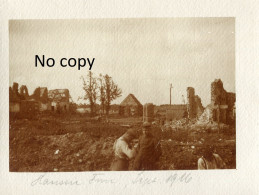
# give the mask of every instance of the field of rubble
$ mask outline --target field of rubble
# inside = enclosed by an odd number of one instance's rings
[[[26,119],[10,119],[10,134],[9,138],[10,150],[10,171],[15,172],[43,172],[102,171],[108,171],[113,160],[113,151],[112,149],[114,141],[123,134],[127,129],[129,125],[141,132],[141,118],[111,118],[108,123],[93,120],[89,117],[81,115],[49,115],[47,116],[42,116],[37,119],[30,120]],[[162,155],[159,162],[159,170],[185,170],[183,169],[193,170],[197,169],[197,161],[201,154],[202,149],[205,147],[205,142],[215,146],[218,154],[222,157],[229,169],[236,169],[236,148],[235,131],[234,127],[221,128],[218,130],[187,124],[184,123],[187,121],[175,121],[175,124],[161,126],[157,123],[152,124],[152,132],[160,141],[162,149]]]

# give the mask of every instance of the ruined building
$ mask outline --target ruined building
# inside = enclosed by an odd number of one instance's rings
[[[33,94],[30,97],[30,98],[39,102],[39,110],[41,111],[45,111],[50,110],[50,103],[48,97],[48,91],[47,87],[39,87],[35,89]]]
[[[21,86],[19,90],[19,84],[14,82],[12,87],[9,87],[9,109],[10,115],[11,117],[16,116],[22,117],[21,116],[30,118],[34,116],[38,113],[39,109],[39,103],[36,101],[30,98],[29,96],[27,87],[24,85]]]
[[[211,83],[211,105],[212,105],[214,109],[212,118],[213,118],[214,121],[218,121],[223,123],[227,123],[231,122],[232,119],[233,121],[233,108],[235,104],[236,98],[235,93],[232,93],[228,92],[224,89],[222,81],[220,79],[216,79],[215,81]]]
[[[48,95],[49,100],[51,104],[51,110],[57,112],[65,112],[69,111],[69,104],[70,106],[69,99],[70,99],[69,90],[67,89],[56,89],[54,90],[49,90]]]
[[[198,95],[195,95],[195,91],[194,88],[190,87],[188,87],[187,90],[187,108],[188,118],[191,118],[189,119],[200,117],[200,116],[203,112],[204,111],[204,107],[202,106],[201,99]]]
[[[215,81],[211,83],[211,103],[206,107],[204,112],[200,118],[199,120],[204,122],[209,121],[222,122],[220,123],[230,124],[234,122],[235,120],[235,105],[236,97],[235,93],[228,92],[224,89],[222,81],[220,79],[216,79]]]
[[[15,116],[24,118],[31,118],[37,116],[37,113],[45,111],[50,111],[61,112],[68,111],[70,106],[70,100],[69,102],[70,97],[68,89],[60,89],[52,90],[48,91],[47,87],[39,87],[35,89],[32,95],[29,95],[27,87],[23,84],[19,89],[19,84],[14,82],[12,87],[9,87],[9,108],[10,116]]]
[[[120,106],[120,112],[119,110],[120,115],[129,116],[142,116],[143,112],[143,106],[139,101],[133,94],[129,94],[121,103]]]

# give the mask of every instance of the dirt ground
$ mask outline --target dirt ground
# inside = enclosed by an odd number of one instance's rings
[[[130,124],[134,128],[141,129],[141,118],[117,118],[111,119],[109,124],[90,120],[90,118],[82,115],[55,115],[51,116],[42,116],[38,119],[31,120],[25,119],[10,119],[10,134],[9,138],[10,150],[10,171],[15,172],[49,172],[58,171],[62,172],[83,171],[108,171],[113,160],[113,151],[112,149],[114,141],[124,133],[128,128],[120,125]],[[229,129],[222,132],[214,132],[190,130],[166,131],[162,132],[160,127],[155,125],[151,128],[153,133],[160,141],[162,149],[162,155],[159,162],[159,170],[180,170],[189,169],[187,170],[197,169],[197,159],[201,156],[200,151],[204,148],[203,141],[213,144],[216,148],[218,153],[223,159],[229,169],[236,169],[236,152],[235,129]]]

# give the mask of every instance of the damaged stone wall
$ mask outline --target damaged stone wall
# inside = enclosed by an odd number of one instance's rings
[[[211,83],[211,104],[218,105],[226,105],[227,103],[227,93],[223,87],[223,84],[221,80],[220,79],[216,79],[215,81]]]
[[[15,82],[14,82],[12,87],[9,87],[9,107],[10,117],[30,118],[32,118],[36,116],[39,110],[39,102],[30,98],[27,87],[26,85],[21,85],[20,89],[19,86],[19,84]]]
[[[197,95],[195,97],[195,103],[196,117],[200,117],[204,111],[204,108],[201,102],[201,98]]]
[[[187,106],[188,118],[195,118],[196,113],[195,112],[195,93],[194,88],[190,87],[188,87],[187,90]]]
[[[223,86],[223,82],[219,79],[215,79],[215,81],[211,83],[211,103],[207,106],[205,110],[199,119],[199,122],[203,122],[201,123],[213,121],[220,123],[228,124],[232,124],[235,120],[235,113],[234,115],[236,97],[235,93],[231,93],[226,91]]]
[[[26,85],[22,85],[19,90],[20,95],[23,96],[24,101],[26,99],[28,99],[29,95],[28,90]]]
[[[216,79],[215,81],[211,83],[211,103],[214,109],[214,114],[213,119],[219,122],[226,123],[232,123],[234,119],[233,118],[233,107],[236,100],[236,98],[235,93],[229,93],[225,90],[223,86],[223,82],[219,79]]]
[[[204,110],[204,107],[202,106],[201,99],[198,95],[195,95],[195,91],[194,88],[190,87],[188,87],[187,90],[187,106],[188,118],[192,119],[193,118],[200,117],[202,114]]]

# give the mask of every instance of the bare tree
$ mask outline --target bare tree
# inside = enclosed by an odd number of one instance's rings
[[[99,83],[99,93],[98,98],[100,102],[102,111],[102,114],[104,114],[105,106],[105,101],[106,97],[105,92],[105,81],[103,76],[101,75],[103,74],[100,74],[98,79]]]
[[[105,100],[105,105],[106,113],[107,117],[109,114],[110,106],[112,101],[121,96],[122,92],[122,91],[118,86],[118,85],[114,83],[114,82],[110,76],[106,74],[107,75],[103,76],[104,84]]]
[[[81,79],[83,80],[83,88],[85,92],[85,94],[83,98],[84,100],[88,100],[90,104],[91,115],[93,115],[95,114],[96,102],[97,98],[97,94],[98,86],[96,78],[94,77],[92,72],[90,70],[88,74],[85,79],[82,75]]]

